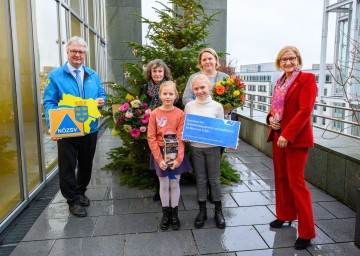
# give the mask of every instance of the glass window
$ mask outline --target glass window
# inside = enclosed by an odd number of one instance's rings
[[[21,179],[19,179],[18,159],[16,135],[15,117],[13,99],[12,71],[10,65],[12,57],[9,52],[10,51],[9,42],[10,27],[7,13],[8,7],[5,0],[0,0],[0,7],[0,58],[2,65],[0,72],[0,161],[1,165],[0,172],[0,220],[3,220],[6,215],[21,201],[22,197],[20,186]]]
[[[95,28],[94,25],[94,0],[88,0],[88,24],[91,26],[89,27]]]
[[[44,89],[46,85],[47,76],[49,72],[60,66],[60,61],[59,48],[62,43],[58,36],[58,19],[54,19],[57,15],[57,3],[54,1],[49,1],[37,0],[36,5],[36,17],[38,49],[40,79],[39,77],[40,85],[40,89],[42,113],[42,123],[43,131],[45,166],[48,174],[57,164],[57,147],[56,142],[50,140],[46,123],[42,101]]]
[[[88,57],[90,60],[90,68],[96,70],[96,60],[95,56],[96,50],[96,38],[97,38],[95,34],[91,31],[90,30],[89,39],[90,49]]]
[[[76,18],[72,13],[71,15],[71,36],[81,36],[79,37],[83,36],[81,34],[81,25],[80,20]]]
[[[26,167],[28,179],[28,190],[30,191],[36,187],[42,180],[41,170],[39,162],[39,140],[37,127],[38,113],[37,102],[35,101],[36,93],[35,95],[36,89],[32,86],[35,85],[35,80],[33,66],[33,57],[31,53],[30,35],[31,23],[29,15],[28,2],[20,0],[15,0],[16,19],[17,39],[19,59],[19,67],[21,88],[24,136],[25,147]]]
[[[70,8],[74,10],[76,14],[78,14],[79,17],[83,17],[81,15],[81,2],[83,1],[79,0],[69,0],[70,6]]]

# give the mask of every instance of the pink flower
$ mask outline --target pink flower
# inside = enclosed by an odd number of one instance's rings
[[[119,110],[123,112],[124,112],[129,108],[129,104],[128,103],[124,103],[124,104],[120,106]]]
[[[125,116],[123,115],[121,115],[118,120],[118,124],[122,124],[124,122],[125,118]]]
[[[135,116],[141,116],[142,114],[141,110],[137,109],[134,111]]]
[[[146,132],[147,129],[145,128],[147,127],[141,126],[140,129],[141,132]]]
[[[140,130],[138,128],[134,128],[130,131],[130,135],[134,138],[138,138],[140,135]]]
[[[144,124],[147,124],[149,121],[149,115],[145,114],[144,116],[145,117],[139,120]]]
[[[145,114],[150,115],[151,113],[151,109],[146,109],[145,112]]]
[[[140,107],[144,109],[148,109],[148,104],[147,103],[143,103]]]
[[[127,111],[125,115],[127,117],[125,118],[129,118],[133,117],[133,113],[131,111]]]

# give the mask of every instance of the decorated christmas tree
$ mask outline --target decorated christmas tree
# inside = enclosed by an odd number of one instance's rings
[[[148,25],[148,30],[146,36],[147,44],[142,44],[134,42],[127,42],[128,46],[133,49],[133,54],[139,58],[138,63],[121,63],[125,71],[126,84],[122,85],[110,83],[109,85],[112,89],[114,93],[108,96],[107,104],[111,106],[115,104],[121,104],[136,98],[139,93],[140,86],[146,83],[143,76],[143,67],[150,61],[154,59],[161,59],[168,65],[181,97],[188,79],[190,75],[198,71],[197,64],[197,57],[200,50],[207,47],[206,39],[209,34],[209,30],[207,28],[216,22],[216,15],[219,13],[206,14],[202,6],[198,0],[169,0],[170,6],[158,2],[162,7],[162,9],[153,8],[158,15],[160,21],[152,21],[147,18],[139,16],[142,20],[142,22]],[[145,139],[138,138],[134,139],[121,129],[116,129],[123,142],[123,147],[112,149],[109,153],[110,157],[113,161],[106,167],[120,169],[126,173],[122,177],[122,181],[132,186],[138,186],[143,188],[151,186],[153,179],[151,175],[147,177],[151,172],[143,170],[148,170],[148,156],[150,152]],[[116,127],[116,120],[109,118],[108,126],[112,128]],[[109,111],[104,115],[112,116],[113,112]],[[223,56],[223,52],[218,55]]]

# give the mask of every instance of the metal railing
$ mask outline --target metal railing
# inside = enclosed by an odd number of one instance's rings
[[[270,101],[271,103],[272,96],[268,96],[259,94],[253,94],[247,93],[246,95],[248,99],[244,102],[248,104],[243,107],[248,107],[250,111],[250,118],[254,118],[253,117],[254,110],[265,113],[268,113],[271,105]],[[353,109],[348,107],[344,107],[329,105],[321,103],[315,103],[314,111],[313,112],[312,117],[317,117],[322,118],[327,120],[331,120],[331,122],[338,122],[349,125],[351,126],[347,128],[356,127],[360,127],[360,124],[356,122],[345,120],[348,117],[346,116],[343,118],[338,118],[325,115],[321,114],[313,113],[317,110],[316,107],[324,107],[336,109],[344,111],[349,111],[352,113],[359,113],[360,109]],[[313,123],[313,127],[315,127],[325,131],[330,131],[334,133],[343,135],[349,137],[359,139],[360,135],[358,136],[343,132],[346,130],[344,128],[340,131],[333,129],[328,126],[331,124],[321,126]],[[260,97],[258,96],[267,98],[267,102],[257,101],[256,102],[255,97]],[[254,106],[259,105],[267,106],[268,108],[267,110],[257,109]]]

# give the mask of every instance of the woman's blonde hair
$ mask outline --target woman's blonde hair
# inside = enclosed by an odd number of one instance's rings
[[[281,68],[280,64],[281,58],[286,52],[290,51],[294,52],[297,58],[298,62],[298,63],[301,67],[303,64],[302,58],[299,50],[294,46],[289,45],[282,48],[277,55],[276,59],[275,60],[275,67],[277,70],[281,70]]]
[[[199,53],[198,58],[198,63],[197,67],[201,70],[202,69],[201,62],[202,54],[206,52],[207,52],[214,56],[216,60],[216,68],[220,67],[219,57],[218,56],[215,50],[211,48],[206,48],[202,49]]]
[[[175,92],[177,98],[179,95],[175,82],[171,81],[167,81],[163,82],[160,86],[159,91],[159,96],[161,93],[163,88],[166,87],[173,87],[173,88]]]
[[[200,81],[205,83],[209,85],[209,90],[213,89],[212,88],[212,84],[206,75],[200,74],[199,74],[195,76],[192,80],[191,88],[193,89],[193,86],[195,82],[199,80]]]

